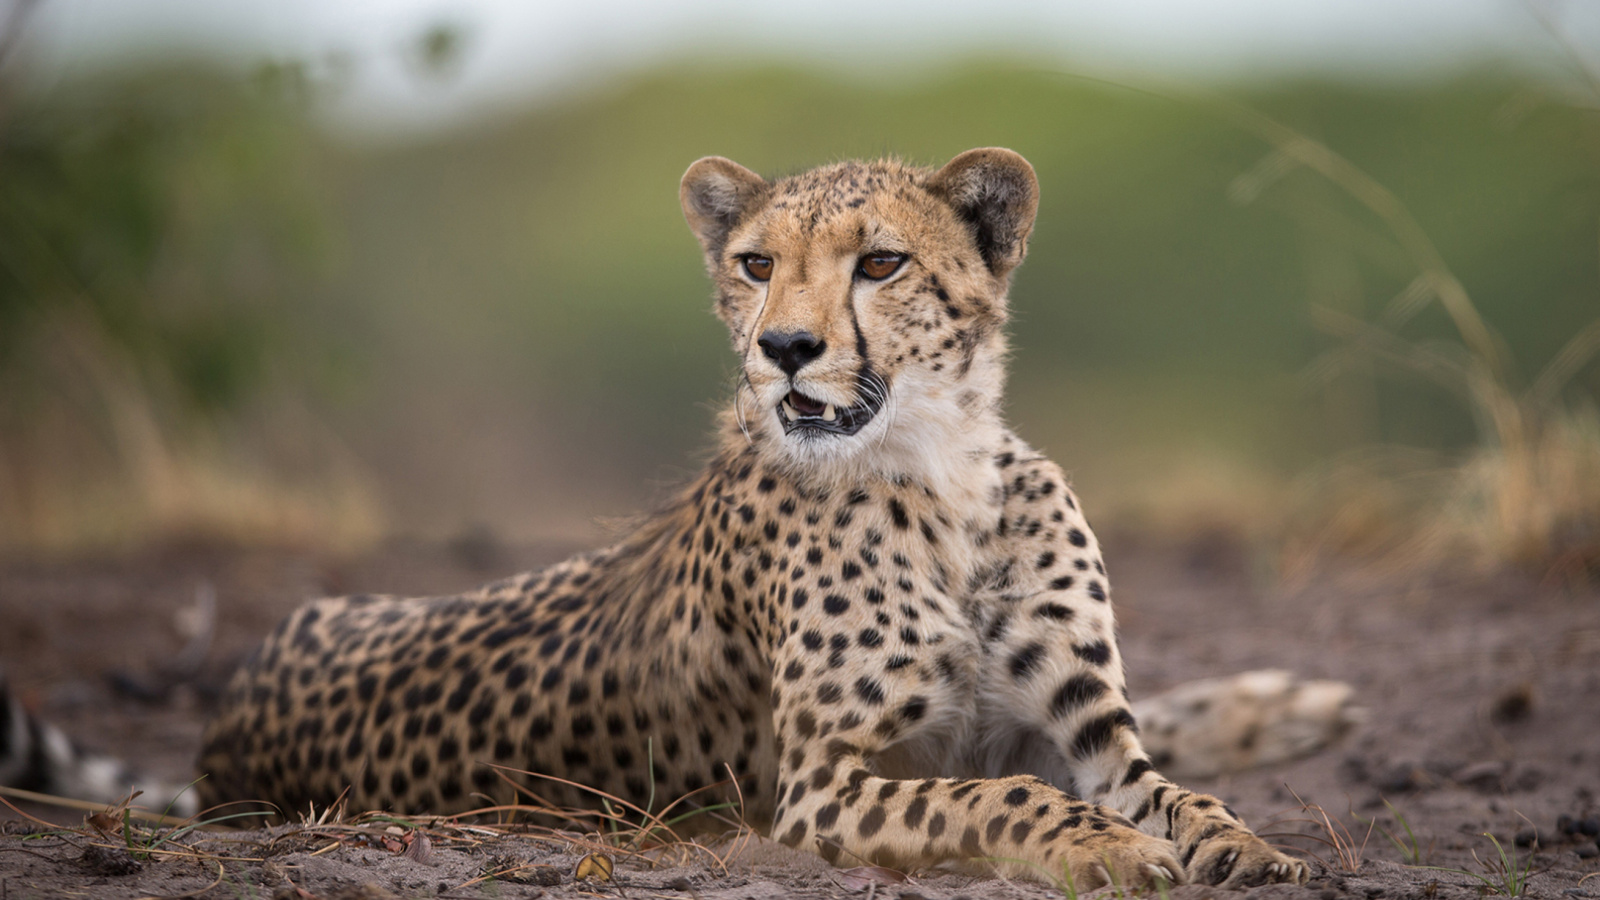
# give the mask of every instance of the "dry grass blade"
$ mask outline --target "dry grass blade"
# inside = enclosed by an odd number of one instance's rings
[[[1308,818],[1289,820],[1284,822],[1303,822],[1322,829],[1323,836],[1313,834],[1279,833],[1274,836],[1308,839],[1332,849],[1339,870],[1347,874],[1357,874],[1362,866],[1364,854],[1373,829],[1370,824],[1364,837],[1358,844],[1347,827],[1335,820],[1319,805],[1308,803],[1293,790],[1284,785],[1300,806],[1300,811],[1308,814]],[[1333,869],[1328,860],[1318,857],[1325,867]]]
[[[0,785],[0,798],[8,797],[32,803],[93,813],[107,812],[106,804],[68,798]],[[177,826],[190,823],[191,819],[169,816],[150,812],[141,808],[127,807],[127,814],[141,821],[167,826]],[[50,824],[22,812],[10,803],[0,799],[15,812],[36,823]]]
[[[1334,182],[1383,220],[1403,248],[1448,313],[1469,349],[1497,378],[1504,374],[1502,355],[1495,339],[1471,302],[1465,289],[1447,266],[1437,248],[1407,208],[1391,191],[1327,146],[1263,114],[1217,95],[1210,95],[1210,102],[1236,123],[1266,140],[1280,154]]]
[[[1580,330],[1545,367],[1528,392],[1512,388],[1509,356],[1427,234],[1396,195],[1329,147],[1269,117],[1213,94],[1205,98],[1237,124],[1265,140],[1273,148],[1267,157],[1237,179],[1230,192],[1235,200],[1248,203],[1297,166],[1318,173],[1378,217],[1416,272],[1373,322],[1318,307],[1311,311],[1319,328],[1344,342],[1315,361],[1307,373],[1316,384],[1327,384],[1345,373],[1364,373],[1372,361],[1435,383],[1461,399],[1476,425],[1477,443],[1455,461],[1439,466],[1438,492],[1402,508],[1383,499],[1396,491],[1393,479],[1358,471],[1326,483],[1344,493],[1321,491],[1320,506],[1334,510],[1310,547],[1286,547],[1286,558],[1314,559],[1325,541],[1334,548],[1385,547],[1386,560],[1398,569],[1426,568],[1452,557],[1482,566],[1514,565],[1587,579],[1600,577],[1600,422],[1591,408],[1562,404],[1561,392],[1600,351],[1600,319]],[[1452,323],[1457,337],[1446,342],[1405,338],[1399,331],[1435,300]],[[1340,518],[1366,533],[1337,534]],[[1366,515],[1345,516],[1348,507],[1366,508]]]
[[[1547,408],[1555,405],[1559,398],[1559,393],[1582,368],[1586,366],[1600,349],[1600,320],[1596,320],[1580,331],[1564,345],[1546,366],[1528,393],[1531,402]]]
[[[726,859],[708,847],[683,837],[671,827],[683,818],[721,808],[696,809],[676,819],[667,818],[670,812],[696,795],[723,787],[727,782],[714,783],[685,794],[656,814],[607,792],[559,777],[486,763],[519,794],[536,798],[538,805],[497,805],[474,810],[464,815],[481,815],[493,812],[521,813],[542,816],[573,824],[596,837],[548,828],[536,829],[550,838],[590,852],[617,853],[646,865],[655,865],[660,851],[678,849],[709,857],[723,873],[727,871]],[[575,809],[558,807],[512,778],[513,774],[536,778],[568,786],[594,796],[602,802],[630,812],[639,817],[637,824],[608,809]],[[609,833],[604,832],[604,826],[612,827]]]

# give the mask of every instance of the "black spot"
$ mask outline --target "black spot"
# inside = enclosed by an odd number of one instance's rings
[[[1081,759],[1086,759],[1100,752],[1108,746],[1117,730],[1124,728],[1135,729],[1135,722],[1130,712],[1125,709],[1118,709],[1092,720],[1083,726],[1074,740],[1072,750],[1074,757]]]
[[[1094,665],[1104,665],[1109,662],[1111,655],[1110,646],[1104,641],[1098,641],[1091,644],[1074,646],[1074,653],[1081,659]]]
[[[886,811],[882,805],[874,805],[861,819],[858,825],[858,834],[864,838],[869,838],[877,834],[884,824],[886,819]]]
[[[1069,542],[1074,546],[1081,548],[1087,546],[1087,539],[1084,533],[1078,528],[1071,528],[1067,535]]]
[[[1056,558],[1056,554],[1050,551],[1046,551],[1039,556],[1036,562],[1037,568],[1042,569],[1046,569],[1054,565]]]
[[[825,597],[823,601],[823,608],[826,613],[836,616],[841,615],[849,609],[850,604],[848,599],[841,595],[835,594],[830,594]]]
[[[882,687],[876,680],[863,675],[855,684],[855,692],[864,702],[874,706],[882,705],[886,698]]]
[[[1107,596],[1099,581],[1095,580],[1090,580],[1087,584],[1086,591],[1094,599],[1102,602],[1106,600]]]
[[[1031,794],[1027,788],[1019,786],[1014,788],[1007,793],[1004,798],[1004,802],[1009,806],[1016,807],[1024,805],[1029,801]]]
[[[910,525],[910,521],[907,513],[904,507],[897,498],[890,497],[888,504],[889,508],[894,525],[899,529],[904,530],[909,529]]]
[[[1035,610],[1033,614],[1035,617],[1052,619],[1058,621],[1069,621],[1074,614],[1072,609],[1064,605],[1056,603],[1046,603]]]
[[[1123,786],[1131,785],[1146,773],[1154,770],[1153,764],[1147,759],[1140,758],[1135,760],[1131,763],[1123,780]]]
[[[840,804],[836,803],[831,803],[818,811],[816,818],[816,825],[819,830],[832,828],[836,823],[841,810]]]
[[[918,796],[906,808],[903,819],[905,826],[914,829],[920,826],[926,814],[928,803],[924,797]]]
[[[1094,675],[1085,673],[1067,680],[1058,690],[1052,699],[1051,706],[1052,714],[1059,718],[1104,695],[1109,690],[1104,681]]]
[[[1053,579],[1050,583],[1050,588],[1056,590],[1065,590],[1071,588],[1074,583],[1074,577],[1069,575],[1065,575]]]
[[[1011,657],[1009,664],[1010,670],[1013,678],[1019,680],[1029,677],[1036,671],[1045,652],[1045,648],[1042,644],[1035,642],[1024,647]]]

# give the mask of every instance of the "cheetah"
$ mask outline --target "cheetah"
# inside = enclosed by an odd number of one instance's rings
[[[259,799],[287,812],[346,798],[352,808],[452,814],[514,801],[518,771],[551,775],[632,801],[691,793],[708,804],[741,795],[746,817],[783,843],[849,866],[864,861],[905,870],[946,864],[1039,878],[1070,876],[1078,888],[1191,881],[1232,886],[1307,881],[1308,865],[1265,844],[1223,802],[1172,783],[1142,739],[1126,691],[1102,551],[1061,469],[1018,438],[1002,420],[1009,279],[1025,254],[1039,199],[1034,169],[1012,150],[969,150],[935,171],[891,161],[842,162],[771,181],[723,157],[699,159],[681,179],[680,200],[714,283],[714,310],[729,329],[741,369],[708,466],[617,545],[457,596],[423,599],[365,595],[309,602],[279,626],[233,678],[199,754],[201,805]],[[594,796],[560,781],[521,782],[557,806],[592,806]],[[1309,712],[1314,746],[1341,716],[1342,694]]]

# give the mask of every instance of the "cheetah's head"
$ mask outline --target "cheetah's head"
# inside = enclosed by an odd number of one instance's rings
[[[744,375],[737,408],[747,433],[797,465],[866,458],[894,469],[989,420],[997,420],[1003,376],[1005,297],[1010,274],[1023,258],[1037,207],[1037,184],[1031,165],[1011,150],[989,148],[968,151],[935,172],[890,161],[839,163],[770,182],[729,160],[712,156],[693,163],[682,180],[680,197],[688,223],[701,242],[716,289],[716,310],[731,330]]]

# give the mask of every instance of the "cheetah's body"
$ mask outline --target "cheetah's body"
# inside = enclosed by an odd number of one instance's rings
[[[935,172],[888,163],[842,163],[770,183],[723,159],[701,160],[683,179],[684,210],[702,245],[744,369],[712,463],[674,502],[617,546],[461,596],[427,600],[355,597],[309,603],[279,628],[235,680],[201,757],[203,800],[266,799],[287,810],[330,803],[347,787],[353,807],[453,813],[513,799],[509,784],[487,763],[558,776],[641,803],[692,791],[737,775],[750,820],[770,824],[774,837],[842,862],[867,859],[905,867],[978,857],[1017,860],[1094,883],[1108,865],[1135,881],[1160,875],[1222,881],[1304,880],[1305,866],[1268,848],[1216,800],[1173,786],[1149,763],[1128,709],[1101,553],[1059,468],[1030,449],[1000,421],[1007,281],[1023,254],[1037,199],[1032,168],[1010,151],[976,150]],[[535,788],[555,804],[588,805],[590,796],[551,781]]]

